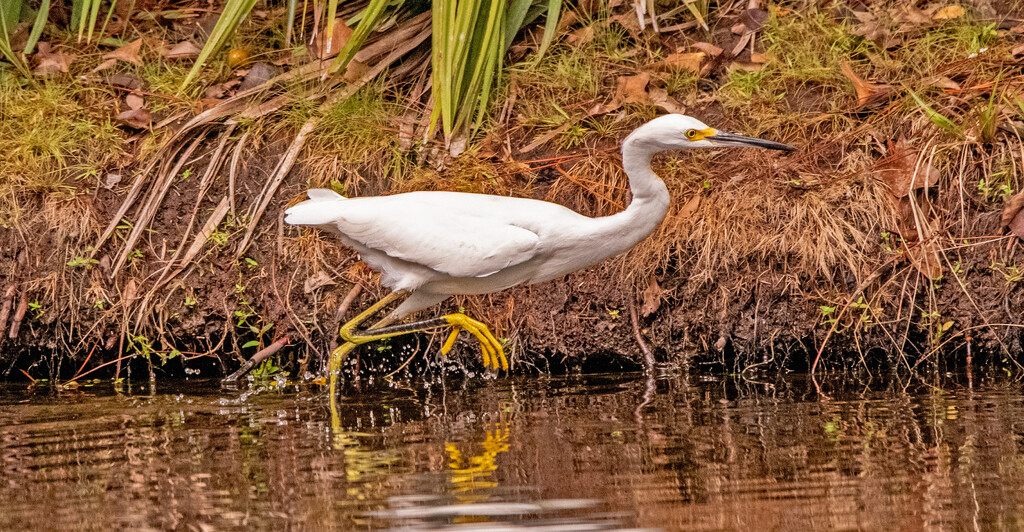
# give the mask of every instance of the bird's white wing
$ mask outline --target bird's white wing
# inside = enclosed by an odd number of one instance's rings
[[[461,209],[459,205],[445,205],[419,199],[414,195],[404,194],[384,197],[354,198],[335,203],[336,212],[333,222],[344,236],[368,248],[382,252],[392,257],[419,264],[455,277],[483,277],[528,260],[536,254],[540,238],[535,232],[507,223],[498,212],[490,212],[487,217],[481,216],[472,209]]]

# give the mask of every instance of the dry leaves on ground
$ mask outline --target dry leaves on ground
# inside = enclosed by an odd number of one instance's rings
[[[940,9],[931,17],[935,20],[947,20],[962,17],[965,13],[965,9],[958,5],[950,5]]]
[[[1001,227],[1007,227],[1015,235],[1020,238],[1024,239],[1024,191],[1020,191],[1008,200],[1002,212],[1001,219]]]
[[[102,58],[107,60],[124,61],[136,65],[141,65],[142,63],[140,56],[142,41],[142,37],[132,42],[103,55]]]
[[[646,317],[657,311],[662,302],[662,297],[665,291],[660,287],[655,276],[652,274],[649,284],[643,291],[641,295],[641,313],[642,317]]]
[[[195,44],[188,40],[186,40],[178,43],[165,53],[165,57],[168,59],[188,59],[197,58],[199,55],[201,50]]]
[[[931,279],[939,279],[943,274],[943,268],[941,263],[940,250],[939,244],[933,240],[911,243],[904,243],[904,250],[907,257],[911,264],[921,273]]]
[[[150,112],[144,108],[139,108],[137,109],[131,109],[118,114],[115,119],[135,129],[148,129],[154,120]]]
[[[879,161],[874,168],[878,176],[886,185],[895,198],[900,198],[906,197],[914,190],[936,186],[941,174],[931,163],[923,158],[921,151],[914,149],[904,138],[889,144],[887,156]]]
[[[74,55],[51,51],[51,45],[47,42],[40,42],[38,45],[38,51],[34,56],[36,66],[33,73],[40,76],[47,76],[57,73],[68,73],[70,64],[75,59]]]
[[[315,56],[319,59],[325,59],[337,55],[346,44],[353,33],[353,30],[347,26],[343,18],[337,18],[335,21],[331,39],[325,43],[326,37],[326,32],[321,32],[316,39],[312,48]]]
[[[844,76],[848,78],[852,83],[857,94],[858,106],[864,108],[876,107],[884,103],[890,98],[893,93],[893,87],[887,84],[881,84],[869,82],[860,77],[855,73],[847,62],[843,61],[841,64],[841,70]]]
[[[642,72],[632,76],[620,76],[617,81],[616,93],[611,101],[606,104],[598,104],[589,111],[590,116],[605,114],[619,109],[622,105],[632,103],[654,105],[670,113],[683,113],[686,109],[662,88],[652,87],[649,91],[647,87],[650,80],[650,73]]]

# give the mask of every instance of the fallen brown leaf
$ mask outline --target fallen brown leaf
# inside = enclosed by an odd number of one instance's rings
[[[98,66],[94,68],[91,72],[94,73],[110,68],[116,65],[117,61],[116,59],[107,59],[99,64]]]
[[[670,54],[662,61],[652,64],[651,67],[658,70],[687,70],[695,73],[699,73],[701,64],[706,56],[705,52],[693,52],[691,53],[674,53]]]
[[[195,44],[188,40],[177,43],[176,45],[166,52],[165,57],[169,59],[183,59],[196,58],[200,53],[200,49]]]
[[[125,111],[117,115],[116,119],[135,129],[147,129],[152,123],[152,116],[150,112],[143,108],[142,108]]]
[[[615,98],[623,103],[648,103],[649,97],[646,88],[650,79],[650,74],[645,71],[633,76],[620,76],[617,81],[618,83]]]
[[[114,74],[105,80],[111,85],[126,88],[132,90],[141,90],[145,82],[139,77],[133,74]]]
[[[937,279],[941,277],[943,273],[940,254],[940,248],[937,242],[930,240],[920,242],[911,244],[904,244],[905,255],[913,266],[922,274],[931,279]]]
[[[875,165],[875,169],[894,197],[902,198],[910,194],[913,190],[936,186],[941,175],[939,171],[926,160],[922,159],[921,154],[918,150],[912,148],[906,140],[902,139],[894,143],[890,143],[887,156]]]
[[[730,73],[734,71],[738,70],[746,72],[758,72],[764,67],[764,63],[750,63],[746,62],[734,61],[728,65],[727,70]]]
[[[680,114],[685,114],[685,107],[669,95],[666,90],[662,88],[652,87],[648,93],[649,99],[651,103],[669,113]]]
[[[874,15],[868,12],[860,11],[852,11],[853,16],[860,22],[850,30],[851,34],[861,36],[868,40],[875,42],[880,48],[887,49],[895,46],[898,42],[892,35],[887,24],[882,23],[877,20]]]
[[[705,53],[711,57],[716,57],[722,53],[723,49],[710,43],[706,42],[699,42],[691,44],[691,47],[701,51]]]
[[[925,85],[952,91],[960,91],[961,89],[960,85],[948,77],[940,75],[936,75],[923,81]]]
[[[869,82],[857,76],[847,62],[843,61],[841,64],[841,70],[844,76],[850,80],[854,86],[858,101],[858,107],[872,107],[880,105],[890,98],[893,92],[892,86],[885,84],[878,84]]]
[[[753,52],[750,55],[750,62],[756,64],[762,64],[766,62],[767,58],[766,54]]]
[[[1001,219],[1001,227],[1008,227],[1012,233],[1020,238],[1024,239],[1024,191],[1021,191],[1010,198],[1007,202],[1002,212]]]
[[[768,12],[756,8],[744,10],[739,16],[738,19],[748,30],[753,32],[760,31],[769,16]]]
[[[110,59],[123,61],[131,63],[135,65],[141,65],[142,62],[139,56],[141,50],[142,40],[140,37],[139,39],[118,48],[102,56],[103,59],[111,60]]]
[[[694,194],[679,210],[675,217],[678,220],[687,220],[693,217],[699,207],[701,200],[701,194]]]
[[[330,285],[336,284],[336,282],[325,272],[321,270],[315,274],[308,277],[303,284],[303,290],[305,294],[309,294],[319,288]]]
[[[913,6],[906,6],[900,14],[899,21],[902,22],[921,25],[922,24],[928,24],[932,20],[924,11]]]
[[[331,39],[325,43],[326,37],[326,32],[321,32],[314,42],[313,49],[314,54],[317,58],[322,59],[328,58],[337,55],[342,49],[348,41],[354,31],[346,25],[344,18],[336,18]]]
[[[946,20],[958,18],[965,14],[965,9],[958,5],[950,5],[940,9],[931,17],[935,20]]]
[[[38,51],[34,56],[36,64],[34,74],[41,76],[48,76],[57,72],[65,73],[69,73],[69,66],[74,59],[74,55],[57,52],[51,52],[51,45],[47,42],[40,42],[38,45]]]
[[[125,101],[129,108],[133,110],[141,109],[144,105],[144,101],[143,97],[135,94],[129,94],[125,97]]]
[[[643,291],[641,295],[641,313],[642,317],[646,317],[657,311],[661,304],[664,291],[658,284],[656,276],[652,275],[649,284]]]
[[[566,42],[573,46],[582,46],[593,40],[594,36],[594,24],[590,24],[572,31],[566,38]]]

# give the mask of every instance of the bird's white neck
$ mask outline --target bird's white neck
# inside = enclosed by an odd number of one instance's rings
[[[668,190],[664,183],[651,169],[651,159],[658,150],[633,142],[632,135],[624,141],[622,147],[623,168],[629,179],[629,184],[633,197],[631,202],[625,210],[616,214],[598,219],[602,227],[602,232],[614,237],[607,240],[614,248],[607,249],[611,257],[628,249],[652,232],[662,220],[667,212],[670,200]]]

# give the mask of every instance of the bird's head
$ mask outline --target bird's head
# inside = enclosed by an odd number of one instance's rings
[[[624,140],[624,146],[629,145],[645,151],[657,151],[677,149],[735,147],[754,147],[788,151],[794,151],[795,147],[782,143],[720,131],[707,125],[693,117],[676,114],[671,114],[658,117],[637,128]]]

